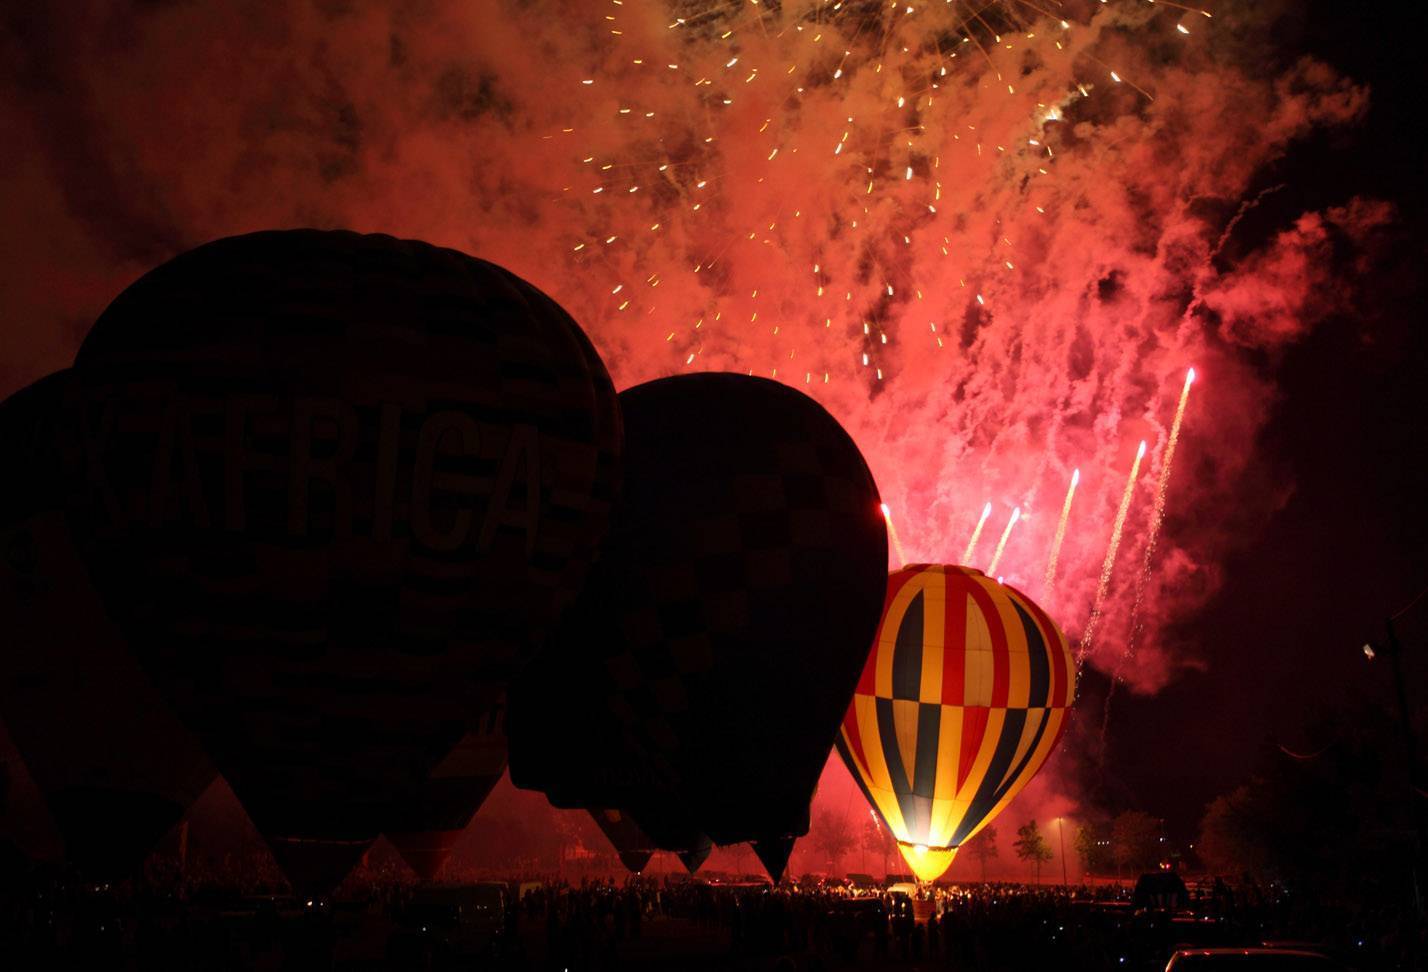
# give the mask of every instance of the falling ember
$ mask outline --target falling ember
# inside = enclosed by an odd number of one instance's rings
[[[993,557],[987,571],[988,575],[994,575],[1002,557],[1010,535],[1020,516],[1020,508],[1016,507],[1013,511],[995,549]]]
[[[1101,572],[1091,613],[1081,640],[1077,657],[1079,662],[1089,652],[1108,589],[1126,518],[1133,495],[1141,461],[1146,451],[1146,443],[1143,439],[1140,444],[1127,481],[1113,525],[1110,541]]]
[[[1073,471],[1055,532],[1045,574],[1045,587],[1048,595],[1052,589],[1056,572],[1057,563],[1065,535],[1066,528],[1073,499],[1079,480],[1079,467]]]
[[[901,567],[906,561],[905,553],[892,520],[889,506],[884,502],[880,508],[885,520],[888,534],[897,562],[896,566]]]
[[[992,504],[988,501],[984,507],[976,526],[961,559],[962,565],[970,565],[976,547],[982,531],[992,509]]]

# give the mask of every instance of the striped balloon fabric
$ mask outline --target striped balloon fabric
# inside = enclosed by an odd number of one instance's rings
[[[1066,637],[1035,603],[1018,591],[967,567],[911,564],[890,575],[882,622],[836,743],[852,775],[898,841],[900,849],[919,879],[932,881],[948,869],[958,847],[990,821],[1019,793],[1045,762],[1062,735],[1075,690],[1075,666]]]

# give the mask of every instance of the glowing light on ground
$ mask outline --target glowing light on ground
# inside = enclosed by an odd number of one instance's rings
[[[1045,579],[1045,587],[1048,594],[1053,588],[1058,558],[1065,536],[1066,528],[1074,496],[1079,480],[1079,467],[1073,472],[1058,521],[1046,568]]]
[[[1021,514],[1020,508],[1016,507],[1013,511],[995,549],[993,557],[987,571],[988,575],[995,576],[996,571],[1005,550],[1009,537]]]
[[[985,524],[991,512],[992,504],[988,501],[984,507],[979,519],[961,559],[963,565],[970,565],[978,542]]]
[[[1131,468],[1113,525],[1111,537],[1103,564],[1091,613],[1080,642],[1077,657],[1079,662],[1090,651],[1110,582],[1123,531],[1125,520],[1132,500],[1140,465],[1146,450],[1146,442],[1142,440]]]

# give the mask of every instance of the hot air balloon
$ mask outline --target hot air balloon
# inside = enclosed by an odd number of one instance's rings
[[[702,835],[692,835],[684,846],[663,847],[646,833],[629,812],[612,809],[591,809],[589,813],[616,851],[622,864],[631,872],[638,873],[644,870],[654,853],[660,850],[669,850],[675,853],[691,874],[696,872],[712,851],[712,843]]]
[[[0,606],[4,646],[0,653],[0,712],[64,840],[67,858],[89,877],[111,879],[132,875],[152,848],[217,774],[195,737],[178,720],[138,664],[92,586],[63,514],[60,461],[55,436],[68,373],[61,371],[21,391],[0,404],[0,453],[6,457],[4,476],[0,476]]]
[[[426,783],[412,799],[391,810],[385,834],[407,863],[423,880],[433,880],[471,820],[504,773],[507,759],[504,725],[505,705],[502,701],[480,716],[477,724],[437,766]]]
[[[613,809],[597,809],[589,811],[590,815],[614,848],[623,866],[633,873],[642,872],[655,852],[659,849],[629,815]]]
[[[707,860],[713,849],[713,843],[706,838],[691,846],[676,851],[677,856],[688,873],[692,875],[696,873]]]
[[[1012,587],[991,580],[975,569],[940,565],[908,565],[889,576],[884,615],[835,745],[872,807],[882,816],[916,876],[932,881],[948,869],[958,847],[1005,808],[1039,770],[1060,739],[1074,695],[1076,670],[1066,637],[1035,603]]]
[[[796,840],[794,835],[786,835],[753,842],[752,849],[772,881],[776,883],[782,880]]]
[[[821,406],[798,391],[768,380],[732,374],[697,374],[657,380],[619,394],[625,426],[625,487],[607,540],[585,589],[541,654],[513,685],[508,729],[513,783],[544,792],[557,807],[622,808],[660,848],[679,850],[706,835],[719,845],[758,840],[772,852],[782,840],[807,831],[810,799],[875,630],[885,582],[887,535],[875,484],[853,441]]]
[[[76,454],[69,517],[99,592],[161,690],[201,738],[296,886],[321,892],[336,884],[401,805],[417,797],[437,765],[502,693],[578,586],[608,519],[620,435],[611,381],[576,325],[548,296],[494,265],[451,251],[389,237],[303,230],[259,233],[217,241],[182,255],[137,280],[108,307],[84,342],[74,368],[80,389],[72,420],[84,445]]]

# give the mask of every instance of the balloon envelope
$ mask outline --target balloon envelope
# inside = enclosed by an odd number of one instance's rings
[[[597,825],[615,849],[622,864],[634,874],[644,870],[653,854],[659,849],[629,815],[613,809],[595,809],[588,811]]]
[[[777,883],[783,878],[796,839],[791,836],[782,836],[754,842],[752,846],[755,853],[773,882]]]
[[[416,242],[345,233],[291,230],[224,239],[184,254],[144,276],[112,302],[83,344],[74,369],[82,389],[72,413],[81,438],[71,516],[97,587],[162,690],[201,737],[293,880],[317,891],[339,878],[385,825],[388,810],[411,797],[530,656],[544,628],[573,595],[606,522],[619,436],[610,380],[569,316],[536,289],[492,264]]]
[[[481,715],[476,725],[437,766],[413,798],[392,809],[385,834],[407,863],[424,880],[433,880],[478,810],[504,773],[507,759],[504,725],[505,706],[503,701]]]
[[[61,371],[21,391],[0,404],[0,451],[7,459],[0,481],[0,614],[4,627],[0,663],[0,710],[66,844],[66,856],[91,878],[118,878],[132,874],[151,849],[216,775],[196,738],[177,719],[138,664],[97,596],[64,517],[60,459],[55,438],[69,374]]]
[[[713,844],[707,838],[691,847],[675,852],[688,873],[692,875],[697,873],[712,852]]]
[[[1029,782],[1059,742],[1074,695],[1076,670],[1066,637],[1036,604],[1016,589],[989,579],[976,569],[939,565],[908,565],[889,576],[884,616],[837,739],[837,749],[871,805],[885,821],[909,865],[921,880],[933,880],[949,867],[958,847],[998,814]]]
[[[663,844],[651,837],[631,814],[625,811],[610,809],[591,809],[589,813],[616,851],[622,864],[631,872],[638,873],[644,870],[654,853],[661,850],[673,851],[691,873],[695,872],[712,851],[712,844],[705,835],[692,834],[682,841],[667,841]]]
[[[875,484],[853,441],[821,406],[798,391],[768,380],[728,374],[696,374],[654,381],[620,393],[625,429],[625,489],[608,538],[585,589],[558,631],[512,688],[510,735],[512,779],[519,786],[544,790],[557,807],[623,807],[662,848],[678,849],[705,833],[720,845],[806,833],[809,802],[876,626],[886,578],[886,531]]]

